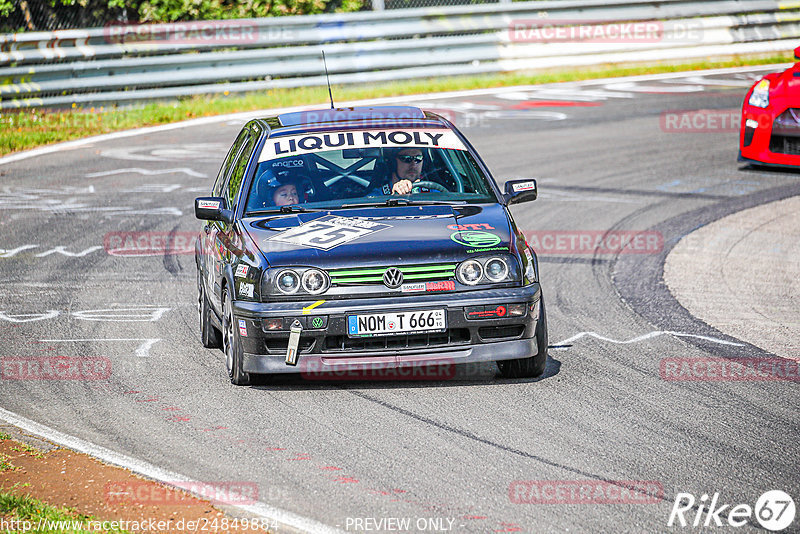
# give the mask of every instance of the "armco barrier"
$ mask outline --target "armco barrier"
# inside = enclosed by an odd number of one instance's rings
[[[121,104],[153,99],[215,93],[228,93],[325,84],[320,49],[325,49],[332,83],[357,83],[447,75],[472,74],[620,62],[694,58],[714,55],[785,51],[793,49],[800,34],[800,3],[785,3],[774,0],[660,0],[622,0],[615,2],[592,0],[561,0],[339,14],[146,25],[109,25],[104,28],[0,35],[0,109]]]

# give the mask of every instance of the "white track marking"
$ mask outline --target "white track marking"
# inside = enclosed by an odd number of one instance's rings
[[[606,84],[604,87],[609,90],[618,91],[661,94],[666,93],[686,93],[701,92],[706,89],[701,85],[640,85],[634,82],[617,82],[619,83]]]
[[[126,189],[119,191],[123,193],[168,193],[173,192],[181,188],[181,184],[147,184],[135,187],[131,189]]]
[[[205,178],[208,176],[188,168],[184,167],[182,168],[178,168],[155,170],[151,170],[140,168],[126,168],[100,172],[91,173],[84,175],[89,178],[108,176],[119,174],[130,174],[137,173],[142,175],[151,176],[164,174],[181,173],[200,178]]]
[[[55,253],[61,254],[65,256],[74,257],[83,257],[97,250],[102,249],[102,246],[93,246],[86,249],[80,252],[73,253],[66,250],[65,246],[58,246],[54,248],[45,252],[34,255],[37,257],[45,257]]]
[[[128,307],[126,308],[118,308],[78,311],[72,312],[72,316],[80,320],[113,322],[157,322],[167,312],[172,308],[164,307]]]
[[[56,310],[49,310],[43,313],[27,314],[21,314],[7,315],[4,311],[0,311],[0,319],[15,323],[21,323],[44,320],[48,319],[52,319],[58,316],[60,312]]]
[[[162,340],[159,338],[94,338],[90,339],[43,339],[38,341],[42,342],[55,343],[80,342],[129,342],[140,341],[142,342],[137,348],[135,352],[135,356],[145,358],[150,356],[149,352],[153,345]]]
[[[677,337],[687,337],[699,339],[724,345],[737,346],[745,346],[741,343],[731,342],[712,337],[672,331],[653,331],[649,333],[626,340],[617,340],[592,332],[586,332],[581,332],[573,336],[552,345],[552,349],[563,350],[569,348],[560,346],[579,340],[584,337],[593,337],[599,340],[617,344],[629,344],[643,341],[664,335],[671,335]]]
[[[252,118],[296,111],[301,111],[318,108],[321,104],[307,106],[299,106],[290,108],[262,110],[195,119],[164,125],[123,131],[55,144],[13,154],[0,158],[0,165],[44,155],[94,144],[106,141],[202,125],[222,123],[234,120],[246,121]],[[791,67],[793,63],[705,70],[701,71],[679,72],[588,80],[577,82],[568,82],[560,84],[549,84],[550,87],[561,86],[574,86],[597,85],[626,81],[650,81],[680,78],[690,75],[710,76],[720,74],[732,74],[759,71],[781,71]],[[346,107],[408,103],[428,99],[444,99],[488,95],[498,95],[515,91],[527,91],[541,89],[544,85],[483,89],[391,97],[339,103],[341,107]]]
[[[749,87],[754,84],[755,80],[747,79],[714,79],[703,76],[690,76],[683,80],[665,80],[664,83],[685,83],[697,84],[707,86],[739,87]]]
[[[68,448],[94,457],[108,463],[128,469],[137,474],[173,487],[178,488],[174,483],[179,482],[190,487],[201,487],[201,482],[171,471],[166,470],[144,461],[122,454],[73,436],[61,432],[4,409],[0,407],[0,419],[25,431]],[[341,533],[342,531],[309,518],[260,502],[255,504],[233,506],[229,508],[239,509],[269,521],[278,523],[278,532],[288,528],[305,532],[325,533]],[[189,491],[199,498],[204,498],[203,495]]]
[[[0,248],[0,258],[7,258],[12,257],[18,253],[24,250],[36,248],[39,246],[37,245],[24,245],[13,249],[5,250]]]

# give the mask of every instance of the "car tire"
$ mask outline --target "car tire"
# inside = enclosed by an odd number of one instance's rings
[[[548,347],[547,325],[544,299],[542,297],[540,301],[539,315],[536,327],[537,355],[527,358],[512,360],[503,360],[497,362],[502,376],[506,378],[533,378],[542,375],[546,366]]]
[[[231,383],[235,385],[249,385],[251,382],[250,374],[243,371],[242,367],[243,359],[243,348],[242,348],[238,330],[234,324],[234,319],[232,313],[232,302],[229,291],[226,287],[223,291],[223,300],[224,304],[223,313],[223,350],[225,354],[226,366]]]
[[[212,313],[208,299],[203,287],[200,271],[198,269],[198,300],[199,310],[200,332],[200,337],[202,345],[207,348],[221,348],[221,334],[219,330],[211,324],[210,315]]]

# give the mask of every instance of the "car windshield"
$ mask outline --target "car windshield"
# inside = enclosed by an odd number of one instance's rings
[[[263,211],[275,211],[287,206],[298,206],[304,209],[326,209],[362,205],[388,205],[422,203],[483,203],[496,201],[491,185],[456,134],[447,129],[431,130],[365,130],[308,134],[267,139],[259,157],[259,163],[247,197],[246,212],[253,214]],[[409,194],[393,194],[394,183],[407,179],[414,187]]]

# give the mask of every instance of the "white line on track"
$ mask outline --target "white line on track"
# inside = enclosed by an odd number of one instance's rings
[[[603,336],[594,332],[581,332],[573,336],[553,344],[550,348],[558,350],[565,350],[569,348],[563,346],[588,336],[593,337],[599,340],[617,344],[629,344],[643,341],[664,335],[669,335],[677,337],[687,337],[700,339],[724,345],[737,346],[744,346],[744,344],[724,340],[712,337],[672,331],[655,331],[626,340],[618,340]]]
[[[65,447],[94,457],[111,464],[122,467],[142,476],[191,493],[200,498],[205,497],[186,488],[202,487],[202,483],[180,474],[163,469],[144,461],[124,455],[33,421],[0,407],[0,419],[5,421],[29,433],[37,435]],[[326,533],[338,533],[342,531],[316,521],[282,509],[271,506],[265,503],[257,502],[256,504],[231,506],[279,525],[278,531]],[[174,485],[178,481],[182,486]]]
[[[407,103],[422,100],[456,98],[471,96],[502,94],[507,92],[535,90],[545,87],[570,87],[592,85],[600,85],[609,83],[665,80],[689,76],[706,76],[758,71],[781,71],[794,65],[790,63],[681,72],[675,72],[625,77],[609,78],[547,84],[471,90],[389,97],[340,103],[338,107],[347,107]],[[79,148],[101,142],[201,125],[212,124],[234,120],[246,121],[252,118],[296,111],[300,111],[324,107],[324,102],[320,104],[287,108],[255,111],[201,118],[163,125],[111,133],[46,146],[5,156],[0,159],[0,165],[61,151]]]
[[[108,176],[118,174],[130,174],[137,173],[143,175],[149,176],[165,174],[182,173],[195,177],[206,178],[207,175],[185,167],[183,168],[178,168],[155,170],[151,170],[140,168],[125,168],[86,174],[87,179],[88,178]]]
[[[142,342],[136,350],[134,354],[138,357],[150,357],[149,350],[153,345],[162,340],[159,338],[93,338],[91,339],[42,339],[38,341],[43,342],[55,343],[64,342],[125,342],[138,341]]]

